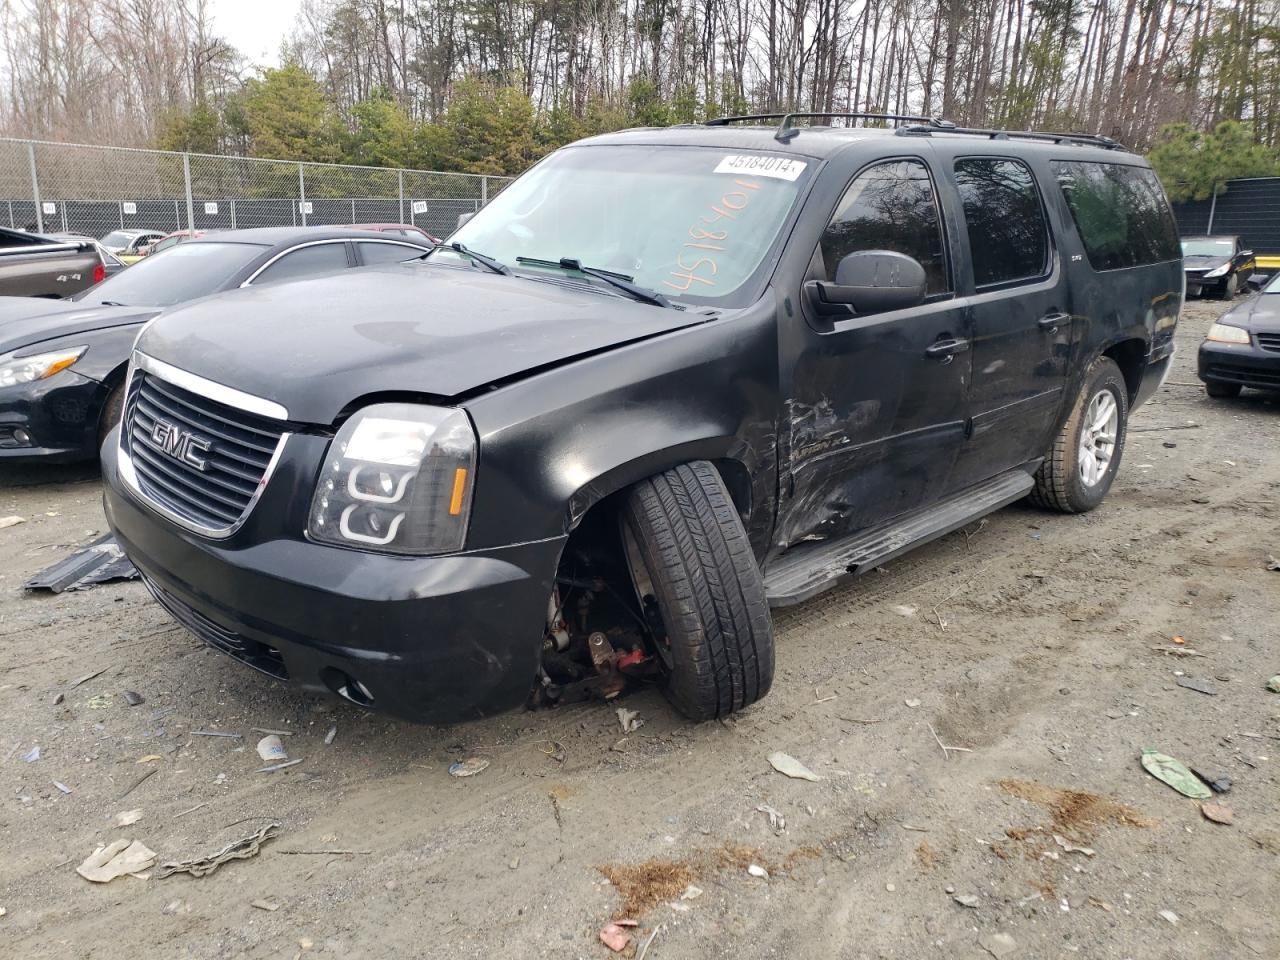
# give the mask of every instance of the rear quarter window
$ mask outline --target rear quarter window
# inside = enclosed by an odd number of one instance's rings
[[[1051,166],[1066,200],[1091,265],[1095,270],[1104,271],[1177,260],[1181,256],[1176,227],[1162,188],[1154,172],[1147,168],[1114,163],[1086,161],[1053,161]]]

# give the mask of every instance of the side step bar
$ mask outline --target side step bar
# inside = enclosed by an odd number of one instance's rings
[[[797,604],[849,580],[916,547],[953,531],[1026,495],[1035,486],[1032,476],[1022,468],[1017,468],[923,508],[919,508],[847,538],[829,542],[797,546],[770,563],[765,572],[764,583],[770,606],[776,608]]]

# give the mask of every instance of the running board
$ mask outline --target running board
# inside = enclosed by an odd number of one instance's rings
[[[845,582],[918,546],[945,535],[983,516],[1024,497],[1034,486],[1033,477],[1019,467],[925,507],[919,508],[845,539],[795,547],[771,563],[765,572],[764,581],[769,606],[776,608],[794,605]]]

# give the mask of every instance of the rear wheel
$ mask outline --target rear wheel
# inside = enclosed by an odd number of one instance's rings
[[[1212,398],[1222,398],[1226,399],[1238,397],[1242,390],[1242,385],[1235,383],[1227,383],[1215,381],[1205,381],[1205,388],[1207,395]]]
[[[1035,487],[1029,498],[1033,503],[1062,512],[1075,513],[1091,510],[1104,500],[1119,467],[1127,430],[1128,402],[1127,386],[1119,368],[1111,358],[1100,357],[1089,367],[1077,398],[1048,455],[1035,475]]]
[[[771,686],[774,668],[773,633],[762,580],[740,517],[717,471],[710,463],[699,461],[674,468],[637,484],[628,495],[622,518],[622,534],[628,563],[661,669],[661,688],[675,707],[691,718],[701,721],[734,713],[764,696]]]

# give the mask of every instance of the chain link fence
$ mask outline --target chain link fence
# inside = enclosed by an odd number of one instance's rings
[[[0,138],[0,222],[17,229],[81,234],[99,238],[116,229],[209,230],[261,227],[377,223],[415,224],[435,236],[445,237],[455,229],[461,214],[474,213],[511,181],[507,178],[442,172],[268,160]]]

